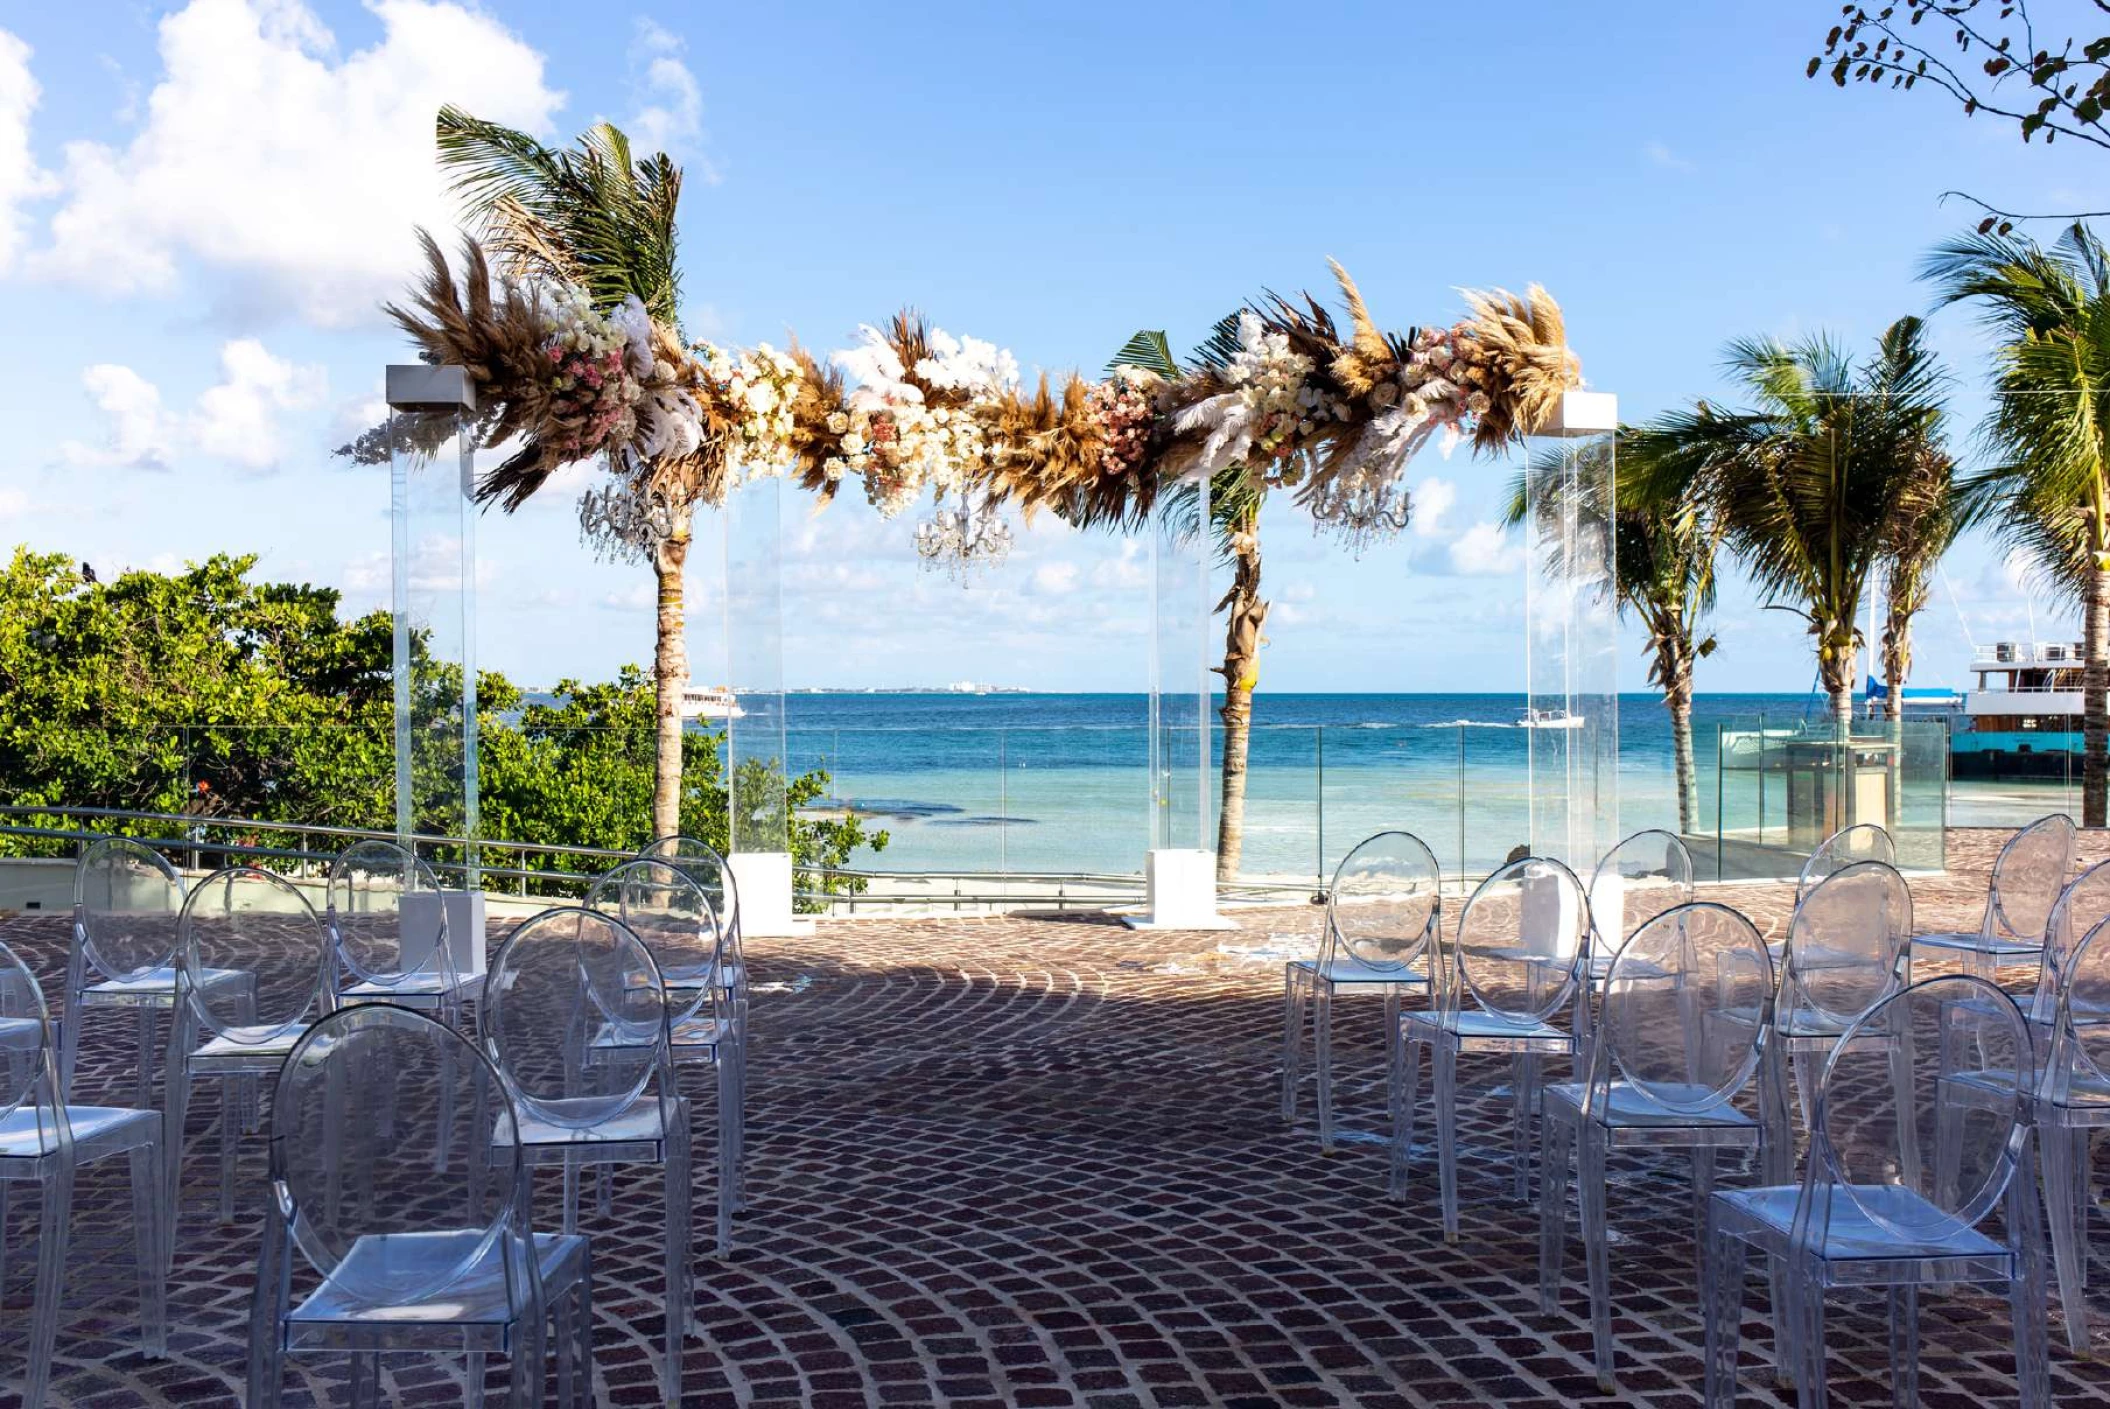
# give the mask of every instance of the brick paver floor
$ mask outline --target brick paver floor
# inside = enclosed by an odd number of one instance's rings
[[[1505,1064],[1463,1064],[1462,1241],[1446,1246],[1436,1213],[1433,1153],[1417,1148],[1407,1199],[1386,1198],[1380,1029],[1374,1002],[1342,1000],[1337,1034],[1343,1143],[1331,1157],[1317,1147],[1308,1092],[1296,1127],[1279,1118],[1281,957],[1312,939],[1316,910],[1251,915],[1230,934],[1139,934],[1096,917],[824,922],[808,939],[755,941],[749,1205],[730,1259],[709,1255],[709,1134],[697,1140],[697,1322],[685,1356],[686,1404],[1123,1406],[1697,1404],[1702,1340],[1691,1240],[1689,1168],[1682,1158],[1615,1160],[1613,1264],[1621,1394],[1598,1397],[1577,1248],[1556,1316],[1538,1311],[1535,1213],[1510,1198]],[[235,1223],[221,1227],[211,1211],[216,1093],[202,1086],[190,1124],[182,1238],[171,1288],[170,1358],[140,1356],[122,1161],[82,1173],[54,1399],[84,1406],[238,1401],[265,1168],[260,1138],[244,1144]],[[596,1387],[600,1404],[650,1404],[661,1329],[657,1171],[619,1173],[612,1218],[584,1215],[597,1260]],[[1926,1297],[1922,1401],[1931,1406],[2010,1402],[2014,1384],[2006,1303],[1988,1292]],[[1889,1402],[1881,1303],[1838,1299],[1831,1318],[1831,1386],[1840,1403]],[[19,1397],[29,1311],[33,1198],[16,1198],[0,1302],[0,1405]],[[1975,925],[1990,839],[1959,834],[1951,876],[1915,883],[1921,929]],[[1746,1284],[1742,1403],[1784,1404],[1766,1366],[1773,1316],[1756,1275]],[[383,1397],[398,1404],[459,1402],[461,1366],[406,1359],[387,1367]],[[111,1020],[88,1036],[78,1096],[116,1098],[126,1026]],[[0,928],[54,990],[63,964],[63,925],[17,916]],[[2054,1394],[2061,1404],[2110,1399],[2110,1360],[2077,1360],[2054,1346]],[[289,1366],[287,1403],[343,1400],[341,1361]],[[1777,931],[1789,900],[1780,886],[1710,890]],[[2110,1276],[2097,1258],[2094,1309],[2110,1345]],[[708,1120],[709,1079],[692,1088]]]

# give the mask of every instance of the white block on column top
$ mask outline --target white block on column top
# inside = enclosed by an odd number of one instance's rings
[[[1146,856],[1146,913],[1121,917],[1129,928],[1141,930],[1231,930],[1238,926],[1216,913],[1216,853],[1193,849],[1152,849]]]
[[[813,933],[813,921],[795,916],[792,859],[789,853],[733,851],[726,859],[739,900],[739,919],[741,938],[805,936]]]
[[[1564,393],[1551,423],[1541,430],[1540,434],[1561,437],[1577,437],[1603,434],[1617,430],[1618,418],[1617,396],[1613,393],[1578,390],[1571,390]]]
[[[402,896],[400,922],[405,946],[425,953],[439,928],[443,905],[450,965],[456,975],[464,977],[483,975],[487,969],[485,896],[483,891],[451,889],[438,892],[412,891]]]

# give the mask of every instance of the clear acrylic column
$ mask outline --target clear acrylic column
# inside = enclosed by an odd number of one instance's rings
[[[1619,840],[1617,777],[1618,745],[1618,634],[1614,531],[1617,399],[1608,393],[1572,391],[1565,396],[1555,422],[1529,441],[1528,507],[1525,521],[1528,784],[1532,851],[1564,861],[1587,883],[1597,863]]]
[[[743,936],[781,936],[802,932],[810,926],[795,919],[789,813],[782,631],[782,478],[772,475],[748,479],[729,493],[724,511],[726,580],[724,596],[728,687],[734,699],[727,725],[727,781],[729,793],[729,864],[739,896],[741,929]]]
[[[408,847],[418,835],[461,840],[416,848],[440,865],[443,881],[461,880],[440,898],[405,899],[404,926],[438,928],[440,904],[446,905],[448,939],[461,973],[483,971],[483,926],[479,845],[476,614],[476,535],[474,393],[464,368],[413,364],[386,367],[385,392],[390,411],[395,809],[397,837]]]
[[[1216,914],[1210,727],[1213,687],[1208,662],[1213,600],[1210,594],[1209,484],[1204,478],[1171,487],[1160,495],[1147,530],[1153,567],[1148,722],[1150,790],[1145,914],[1127,921],[1136,928],[1220,928],[1226,924]]]

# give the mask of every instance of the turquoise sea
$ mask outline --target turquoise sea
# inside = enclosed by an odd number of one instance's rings
[[[885,853],[857,861],[891,871],[1134,874],[1147,847],[1149,806],[1147,699],[1139,694],[797,693],[785,701],[793,770],[826,769],[834,803],[854,810],[892,838]],[[1252,878],[1302,879],[1324,874],[1358,839],[1380,829],[1404,828],[1428,840],[1448,870],[1485,871],[1526,838],[1528,731],[1515,726],[1525,704],[1520,694],[1262,694],[1256,698],[1243,873]],[[1760,789],[1756,775],[1717,768],[1717,731],[1749,728],[1788,729],[1821,713],[1822,699],[1808,694],[1702,696],[1694,707],[1702,828],[1751,834],[1782,823],[1784,796]],[[1620,698],[1619,829],[1676,825],[1669,722],[1658,695],[1637,692]],[[2070,804],[2061,785],[1972,785],[1945,789],[1937,767],[1946,750],[1937,723],[1919,751],[1929,766],[1907,793],[1908,811],[1928,826],[2018,821]]]

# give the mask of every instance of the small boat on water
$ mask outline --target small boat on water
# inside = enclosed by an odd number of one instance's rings
[[[1569,730],[1581,728],[1585,722],[1582,716],[1561,708],[1545,709],[1532,707],[1524,710],[1517,721],[1517,727],[1525,729],[1558,730]]]
[[[1963,695],[1961,716],[1953,720],[1950,745],[1953,778],[2061,778],[2078,773],[2083,748],[2082,731],[2083,647],[2069,642],[1999,642],[1976,650],[1970,667],[1977,684]]]
[[[744,717],[746,713],[739,705],[733,692],[723,687],[701,687],[691,683],[683,688],[681,710],[683,719],[720,720]]]

